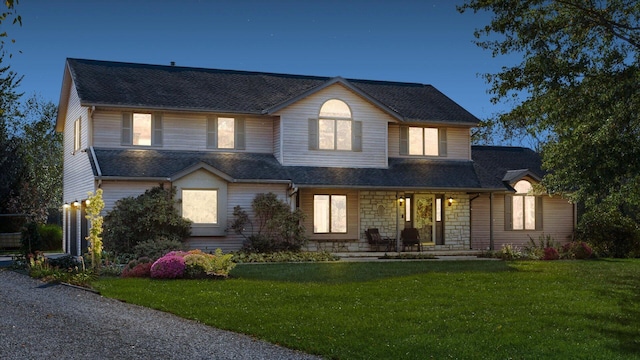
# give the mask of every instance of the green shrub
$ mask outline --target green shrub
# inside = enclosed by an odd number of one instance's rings
[[[593,257],[593,250],[588,244],[584,242],[575,241],[563,245],[562,250],[561,256],[566,259],[587,259]]]
[[[66,255],[56,258],[51,258],[47,259],[50,266],[61,269],[65,270],[70,269],[81,267],[82,264],[74,257],[70,255]]]
[[[496,252],[496,257],[497,257],[504,260],[513,260],[522,259],[524,256],[520,248],[511,244],[505,244],[501,249]]]
[[[186,249],[184,245],[181,241],[174,239],[170,239],[164,236],[157,239],[152,240],[148,240],[138,243],[133,249],[135,257],[138,258],[147,257],[153,260],[157,260],[165,254],[171,251],[178,251]]]
[[[552,248],[556,250],[556,252],[560,248],[557,241],[550,235],[541,234],[538,238],[538,243],[530,236],[527,245],[524,246],[522,252],[522,257],[525,258],[536,260],[542,259],[549,260],[548,257],[553,257],[552,250],[546,250]]]
[[[38,231],[41,237],[42,243],[42,250],[58,250],[62,248],[62,229],[60,226],[53,224],[49,224],[45,225],[41,225],[38,227]]]
[[[150,189],[138,197],[129,197],[118,200],[113,209],[104,218],[104,225],[103,242],[106,249],[119,253],[133,253],[136,245],[142,242],[164,238],[171,240],[183,241],[190,236],[191,222],[178,214],[175,198],[175,188],[165,189],[162,185]]]
[[[616,210],[597,208],[584,214],[581,219],[576,234],[576,239],[591,244],[597,254],[604,257],[613,257],[617,258],[640,257],[640,227],[632,218]]]
[[[306,251],[290,252],[255,253],[251,252],[241,251],[233,254],[233,261],[237,263],[254,263],[277,262],[308,262],[331,261],[336,261],[340,258],[328,252],[306,252]]]
[[[299,251],[306,242],[305,229],[302,224],[305,214],[299,210],[291,211],[290,206],[272,193],[256,195],[252,203],[252,208],[254,215],[253,222],[240,206],[234,207],[234,219],[230,228],[245,237],[244,250],[248,252],[256,252]]]

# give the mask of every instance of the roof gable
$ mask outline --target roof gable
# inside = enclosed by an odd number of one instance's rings
[[[400,120],[410,122],[445,123],[467,126],[478,125],[478,119],[453,101],[431,86],[422,84],[363,80],[284,74],[168,66],[76,59],[67,59],[68,70],[79,95],[82,105],[190,111],[249,114],[270,114],[304,97],[336,83],[342,84]]]

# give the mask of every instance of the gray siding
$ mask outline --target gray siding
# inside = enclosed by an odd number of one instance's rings
[[[447,136],[447,156],[441,158],[452,160],[471,160],[470,133],[470,128],[448,127],[446,128]],[[388,139],[389,147],[389,157],[416,157],[414,156],[400,155],[399,139],[400,137],[399,130],[400,126],[397,124],[390,124],[388,131],[389,135]]]
[[[95,191],[95,183],[87,152],[82,151],[88,147],[89,135],[90,131],[89,124],[89,113],[88,108],[81,106],[79,98],[74,86],[71,86],[68,109],[64,123],[63,139],[64,149],[63,182],[63,202],[70,203],[76,200],[82,200],[87,198],[88,192]],[[74,153],[74,123],[79,117],[81,120],[81,150]]]
[[[179,150],[213,151],[206,146],[207,129],[206,124],[207,115],[201,114],[172,113],[162,113],[163,120],[163,149]],[[118,111],[110,111],[98,110],[93,114],[94,129],[93,142],[95,147],[121,147],[121,137],[122,113]],[[246,152],[272,153],[274,148],[273,141],[273,118],[269,117],[259,118],[246,117],[245,122],[246,140]]]
[[[308,239],[313,241],[332,240],[359,241],[360,237],[360,225],[359,192],[355,190],[329,189],[305,189],[299,190],[300,202],[300,209],[306,214],[306,218],[304,222]],[[314,234],[314,217],[314,208],[313,199],[315,194],[347,195],[347,233],[341,234]]]
[[[336,84],[320,91],[295,103],[280,111],[283,138],[282,145],[282,164],[287,165],[317,166],[334,167],[387,167],[387,133],[388,123],[395,120],[393,118],[358,95],[340,85]],[[331,99],[339,99],[347,103],[351,109],[353,121],[362,121],[362,152],[349,151],[309,150],[309,119],[317,119],[321,107],[324,102]]]
[[[530,230],[505,230],[504,199],[504,194],[495,194],[493,202],[493,216],[494,249],[499,250],[505,245],[509,244],[521,247],[527,244],[532,237],[537,243],[540,237],[550,235],[557,242],[564,243],[570,240],[574,229],[574,206],[565,199],[558,196],[543,196],[543,229],[538,231]],[[472,234],[471,245],[474,250],[485,250],[489,248],[490,232],[490,202],[488,194],[484,194],[472,201]]]

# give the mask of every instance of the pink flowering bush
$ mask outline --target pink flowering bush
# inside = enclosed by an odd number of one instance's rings
[[[185,263],[183,257],[178,255],[172,254],[176,252],[171,252],[166,255],[155,261],[151,267],[151,272],[150,274],[152,278],[170,279],[175,278],[179,278],[183,277],[186,269]]]
[[[183,278],[228,277],[229,273],[236,265],[232,260],[233,254],[224,254],[218,248],[214,254],[205,253],[200,250],[182,251],[171,251],[156,261],[151,267],[151,278]]]

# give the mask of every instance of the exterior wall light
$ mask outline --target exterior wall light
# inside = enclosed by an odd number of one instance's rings
[[[450,196],[448,199],[448,206],[452,206],[454,200],[453,197]]]
[[[88,199],[85,200],[85,205],[89,206],[88,205],[90,204],[90,200]]]
[[[77,200],[75,200],[72,205],[75,207],[79,207],[80,206],[80,202]]]
[[[63,205],[63,209],[66,209],[70,207],[70,205],[69,204],[65,202]]]
[[[398,201],[399,201],[399,205],[402,206],[403,206],[404,200],[404,196],[401,196]]]

